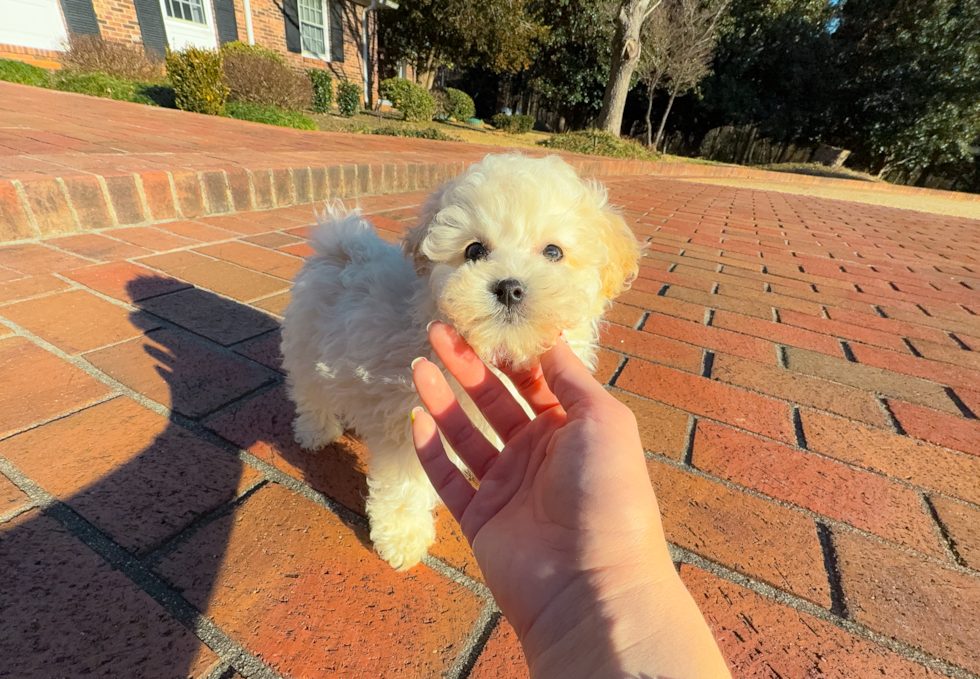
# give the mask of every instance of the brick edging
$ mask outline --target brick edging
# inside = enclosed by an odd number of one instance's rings
[[[346,164],[320,167],[271,167],[255,169],[236,167],[201,170],[150,170],[136,173],[94,174],[73,174],[60,177],[35,175],[28,178],[0,179],[0,242],[42,238],[122,226],[137,226],[175,219],[190,219],[319,202],[405,192],[434,188],[463,172],[469,163],[458,161],[443,163]],[[638,161],[601,161],[570,159],[584,176],[649,174],[651,164]]]
[[[238,166],[205,170],[153,170],[107,174],[70,174],[61,177],[38,175],[0,180],[0,243],[100,230],[108,227],[146,225],[162,221],[223,215],[326,201],[430,189],[460,174],[468,165],[467,161],[439,163],[350,164],[310,167],[271,167],[251,169]],[[719,166],[566,156],[566,160],[586,177],[637,175],[694,178],[742,178],[772,182],[833,187],[915,196],[920,195],[960,201],[980,201],[979,195],[758,170],[737,166]]]

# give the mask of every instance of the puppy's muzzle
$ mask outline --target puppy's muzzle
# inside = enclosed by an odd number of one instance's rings
[[[521,304],[524,298],[525,294],[524,286],[522,282],[513,278],[509,278],[498,281],[492,290],[500,304],[504,305],[507,309],[511,309]]]

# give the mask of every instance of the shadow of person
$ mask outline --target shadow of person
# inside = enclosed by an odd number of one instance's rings
[[[0,677],[58,678],[67,676],[202,677],[222,670],[217,658],[186,627],[198,626],[210,603],[234,523],[223,518],[259,489],[286,474],[345,506],[359,538],[365,542],[363,515],[366,490],[363,447],[349,435],[317,454],[302,450],[292,439],[293,408],[285,393],[278,357],[278,324],[265,314],[194,287],[175,288],[173,279],[145,276],[126,285],[137,309],[130,320],[145,333],[138,338],[84,355],[89,363],[132,390],[40,426],[0,441],[0,455],[59,502],[32,509],[0,525]],[[200,537],[190,576],[170,557]],[[267,464],[268,475],[243,461],[242,450]]]

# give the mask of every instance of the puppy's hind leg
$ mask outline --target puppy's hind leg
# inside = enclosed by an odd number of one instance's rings
[[[322,448],[340,438],[344,432],[344,427],[338,414],[334,411],[332,401],[326,397],[323,388],[309,381],[291,385],[290,394],[296,406],[297,416],[293,423],[294,438],[303,448],[314,451]]]
[[[412,443],[406,443],[385,448],[371,447],[371,460],[368,480],[369,492],[366,508],[370,523],[370,537],[379,555],[393,567],[399,570],[406,570],[417,564],[425,555],[428,548],[435,540],[435,522],[432,513],[438,502],[438,497],[419,462]]]

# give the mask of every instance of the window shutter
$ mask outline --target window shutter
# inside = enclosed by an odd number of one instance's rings
[[[344,27],[343,29],[344,0],[328,0],[329,6],[330,56],[331,61],[340,62],[344,62]]]
[[[145,52],[152,58],[162,58],[165,54],[168,43],[160,4],[159,0],[134,0],[136,12]]]
[[[237,23],[235,13],[234,0],[213,0],[215,20],[219,41],[222,44],[238,40],[238,34]]]
[[[298,13],[297,0],[282,0],[282,11],[284,19],[286,45],[288,51],[298,53],[302,51]]]
[[[71,34],[100,36],[99,27],[91,0],[61,0],[61,5],[68,32]]]

